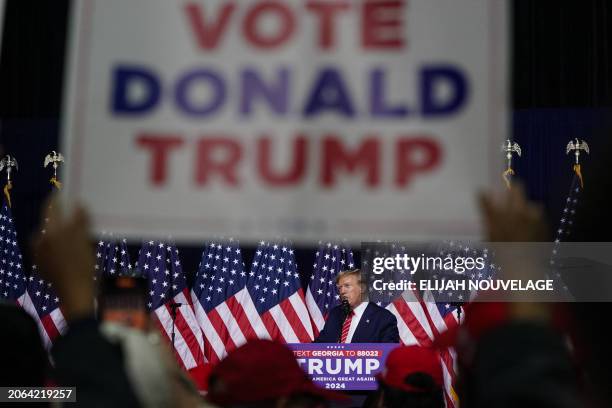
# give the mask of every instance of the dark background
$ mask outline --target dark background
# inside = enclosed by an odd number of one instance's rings
[[[604,144],[608,142],[612,124],[611,52],[608,48],[611,28],[612,8],[606,0],[578,1],[563,1],[521,0],[511,2],[511,57],[512,133],[515,140],[522,146],[523,156],[514,162],[515,169],[526,185],[530,197],[543,203],[553,231],[556,227],[573,174],[571,170],[572,157],[565,156],[565,147],[569,139],[577,137],[588,141],[592,156],[602,153]],[[50,191],[50,170],[42,168],[42,159],[52,150],[57,150],[62,101],[64,61],[69,1],[8,0],[6,4],[3,28],[0,76],[0,145],[18,160],[19,170],[14,177],[13,211],[26,266],[29,262],[28,244],[32,232],[38,229],[40,206]],[[180,247],[184,270],[193,274],[198,263],[202,247]],[[314,257],[313,248],[298,248],[296,252],[298,264],[308,276]],[[589,158],[584,158],[583,171],[586,189],[598,187],[590,181]],[[254,249],[246,247],[244,262],[250,265]],[[129,247],[134,262],[139,243],[133,242]]]

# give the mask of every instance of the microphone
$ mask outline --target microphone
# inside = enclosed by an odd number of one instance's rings
[[[341,307],[346,319],[346,318],[349,314],[351,311],[351,307],[348,301],[344,296],[341,301]]]

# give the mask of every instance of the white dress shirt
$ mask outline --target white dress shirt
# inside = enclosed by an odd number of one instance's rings
[[[363,302],[353,309],[354,315],[351,321],[348,334],[347,336],[346,343],[352,343],[352,338],[354,334],[362,316],[369,302]]]

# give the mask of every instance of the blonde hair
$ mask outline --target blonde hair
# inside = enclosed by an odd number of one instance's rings
[[[361,288],[361,301],[367,301],[368,297],[366,282],[365,283],[364,278],[360,269],[354,269],[352,270],[347,270],[339,272],[335,279],[336,285],[340,284],[339,283],[340,279],[351,276],[356,276],[359,284]]]
[[[348,270],[340,271],[335,278],[335,283],[338,284],[340,280],[341,279],[348,276],[356,276],[360,284],[362,285],[366,284],[363,281],[363,277],[360,269],[351,269],[353,270]]]

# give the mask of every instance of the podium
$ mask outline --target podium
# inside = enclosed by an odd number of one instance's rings
[[[296,343],[287,345],[293,352],[298,362],[314,383],[325,389],[340,391],[372,391],[378,388],[376,374],[383,370],[386,359],[391,350],[399,346],[399,344],[391,343]]]

